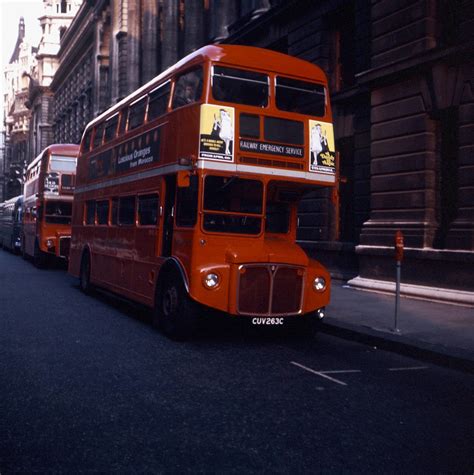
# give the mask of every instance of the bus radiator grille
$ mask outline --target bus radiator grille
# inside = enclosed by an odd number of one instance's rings
[[[238,313],[242,315],[261,315],[276,316],[293,315],[301,313],[304,271],[300,268],[289,266],[267,264],[269,265],[246,265],[239,268],[238,307]]]
[[[66,258],[69,256],[70,244],[71,239],[68,235],[68,237],[60,237],[59,242],[59,255]]]

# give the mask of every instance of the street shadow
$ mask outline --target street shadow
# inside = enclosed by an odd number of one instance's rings
[[[315,329],[300,317],[286,318],[281,325],[256,325],[252,323],[252,317],[235,317],[208,307],[202,307],[197,330],[185,343],[203,345],[228,344],[249,345],[254,346],[295,343],[299,345],[314,343],[316,336]],[[152,309],[146,306],[124,298],[118,295],[103,289],[93,288],[90,292],[89,296],[111,307],[125,316],[152,328]],[[81,292],[79,285],[75,284],[76,291]],[[157,335],[162,334],[156,329]]]

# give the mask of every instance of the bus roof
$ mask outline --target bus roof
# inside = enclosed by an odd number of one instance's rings
[[[166,79],[192,65],[207,62],[220,62],[251,69],[267,71],[276,73],[287,74],[301,78],[312,79],[317,81],[326,82],[326,76],[321,68],[307,61],[281,53],[266,49],[251,46],[229,45],[209,45],[201,48],[188,55],[126,97],[91,121],[86,125],[86,130],[105,118],[113,115],[126,104],[132,102],[145,92],[161,81]]]
[[[37,157],[28,165],[27,169],[29,170],[35,166],[41,159],[45,151],[49,150],[53,154],[60,154],[68,156],[76,157],[79,152],[80,146],[76,144],[51,144],[41,151]]]

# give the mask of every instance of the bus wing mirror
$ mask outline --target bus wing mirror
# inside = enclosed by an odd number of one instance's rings
[[[177,186],[180,188],[186,188],[190,186],[190,179],[191,175],[190,171],[186,170],[181,170],[177,172]]]

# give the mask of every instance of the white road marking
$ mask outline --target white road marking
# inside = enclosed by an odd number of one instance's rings
[[[319,372],[300,364],[296,362],[292,362],[290,363],[312,373],[329,380],[337,384],[344,385],[342,386],[347,386],[347,384],[343,382],[329,376],[328,376],[323,372]]]
[[[336,370],[332,371],[324,371],[320,373],[327,374],[337,374],[342,373],[359,373],[362,371],[360,370]]]
[[[393,368],[389,368],[388,371],[404,371],[417,370],[428,369],[428,367],[424,366],[420,366],[416,367],[411,367]]]

